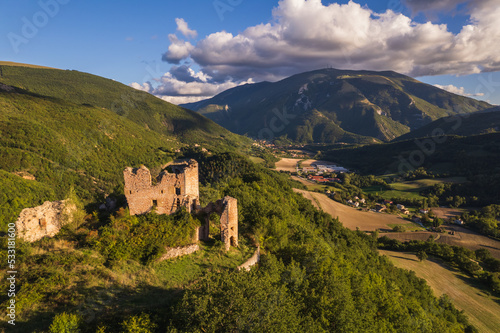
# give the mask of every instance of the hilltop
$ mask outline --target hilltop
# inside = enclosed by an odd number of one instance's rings
[[[264,82],[236,87],[228,90],[208,100],[182,105],[195,110],[234,132],[262,139],[269,139],[284,136],[298,143],[331,143],[339,141],[350,143],[372,143],[379,140],[388,141],[421,127],[441,117],[484,110],[491,107],[488,103],[457,95],[418,81],[410,77],[390,71],[381,72],[324,69],[291,76],[278,82]]]

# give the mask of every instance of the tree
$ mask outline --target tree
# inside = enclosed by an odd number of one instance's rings
[[[51,325],[50,324],[49,333],[79,333],[80,329],[79,327],[82,320],[78,315],[64,312],[55,316]]]
[[[129,317],[121,323],[124,331],[124,332],[129,333],[149,333],[154,332],[156,328],[156,323],[152,322],[148,314],[141,313],[143,314]]]
[[[420,262],[425,261],[428,257],[427,253],[423,250],[421,250],[417,252],[416,255]]]

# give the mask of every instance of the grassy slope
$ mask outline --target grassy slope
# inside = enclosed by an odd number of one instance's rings
[[[420,277],[425,279],[437,295],[447,294],[453,302],[459,309],[464,310],[472,323],[482,332],[497,332],[500,325],[500,307],[498,298],[487,295],[467,282],[469,278],[462,273],[437,259],[433,258],[424,262],[419,262],[414,254],[380,250],[381,254],[388,256],[397,267],[414,271]]]
[[[213,122],[195,112],[170,104],[144,92],[139,91],[115,81],[89,74],[76,71],[21,67],[1,66],[2,72],[0,82],[12,86],[18,87],[36,94],[65,100],[77,104],[89,104],[96,107],[107,109],[140,125],[162,134],[179,136],[184,142],[210,143],[214,146],[231,146],[248,141],[229,132]]]

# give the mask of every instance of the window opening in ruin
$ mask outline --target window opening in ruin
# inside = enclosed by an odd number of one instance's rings
[[[237,246],[235,241],[235,237],[233,236],[230,237],[230,242],[231,246],[237,247],[235,246]]]
[[[132,194],[132,190],[128,191],[131,193],[129,194]]]
[[[161,194],[164,194],[164,192],[165,191],[161,190]]]
[[[153,207],[157,207],[158,205],[158,204],[157,200],[153,200]]]
[[[177,208],[181,207],[180,206],[180,199],[177,199],[176,204],[177,204]]]
[[[177,188],[175,189],[176,195],[180,195],[181,193],[181,189],[179,188]]]

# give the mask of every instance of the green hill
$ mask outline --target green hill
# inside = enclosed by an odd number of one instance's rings
[[[275,83],[264,82],[236,87],[228,90],[210,99],[183,105],[205,115],[233,132],[263,139],[271,139],[285,135],[298,143],[332,143],[336,142],[359,143],[372,143],[377,140],[389,141],[442,117],[463,113],[468,113],[482,110],[492,107],[488,103],[450,93],[406,76],[393,72],[356,71],[324,69],[295,75]]]
[[[441,118],[431,123],[395,139],[394,141],[403,141],[417,138],[430,137],[443,134],[450,135],[469,136],[487,133],[491,133],[500,131],[500,106],[482,111],[464,115],[447,117]]]
[[[72,186],[84,201],[95,200],[120,189],[123,183],[122,169],[126,166],[137,166],[144,163],[153,166],[159,166],[175,157],[177,149],[198,144],[212,151],[244,150],[249,144],[249,140],[229,132],[205,117],[163,101],[155,97],[110,80],[79,72],[40,68],[1,65],[0,70],[0,177],[0,229],[16,218],[22,208],[36,206],[46,200],[64,199]]]

